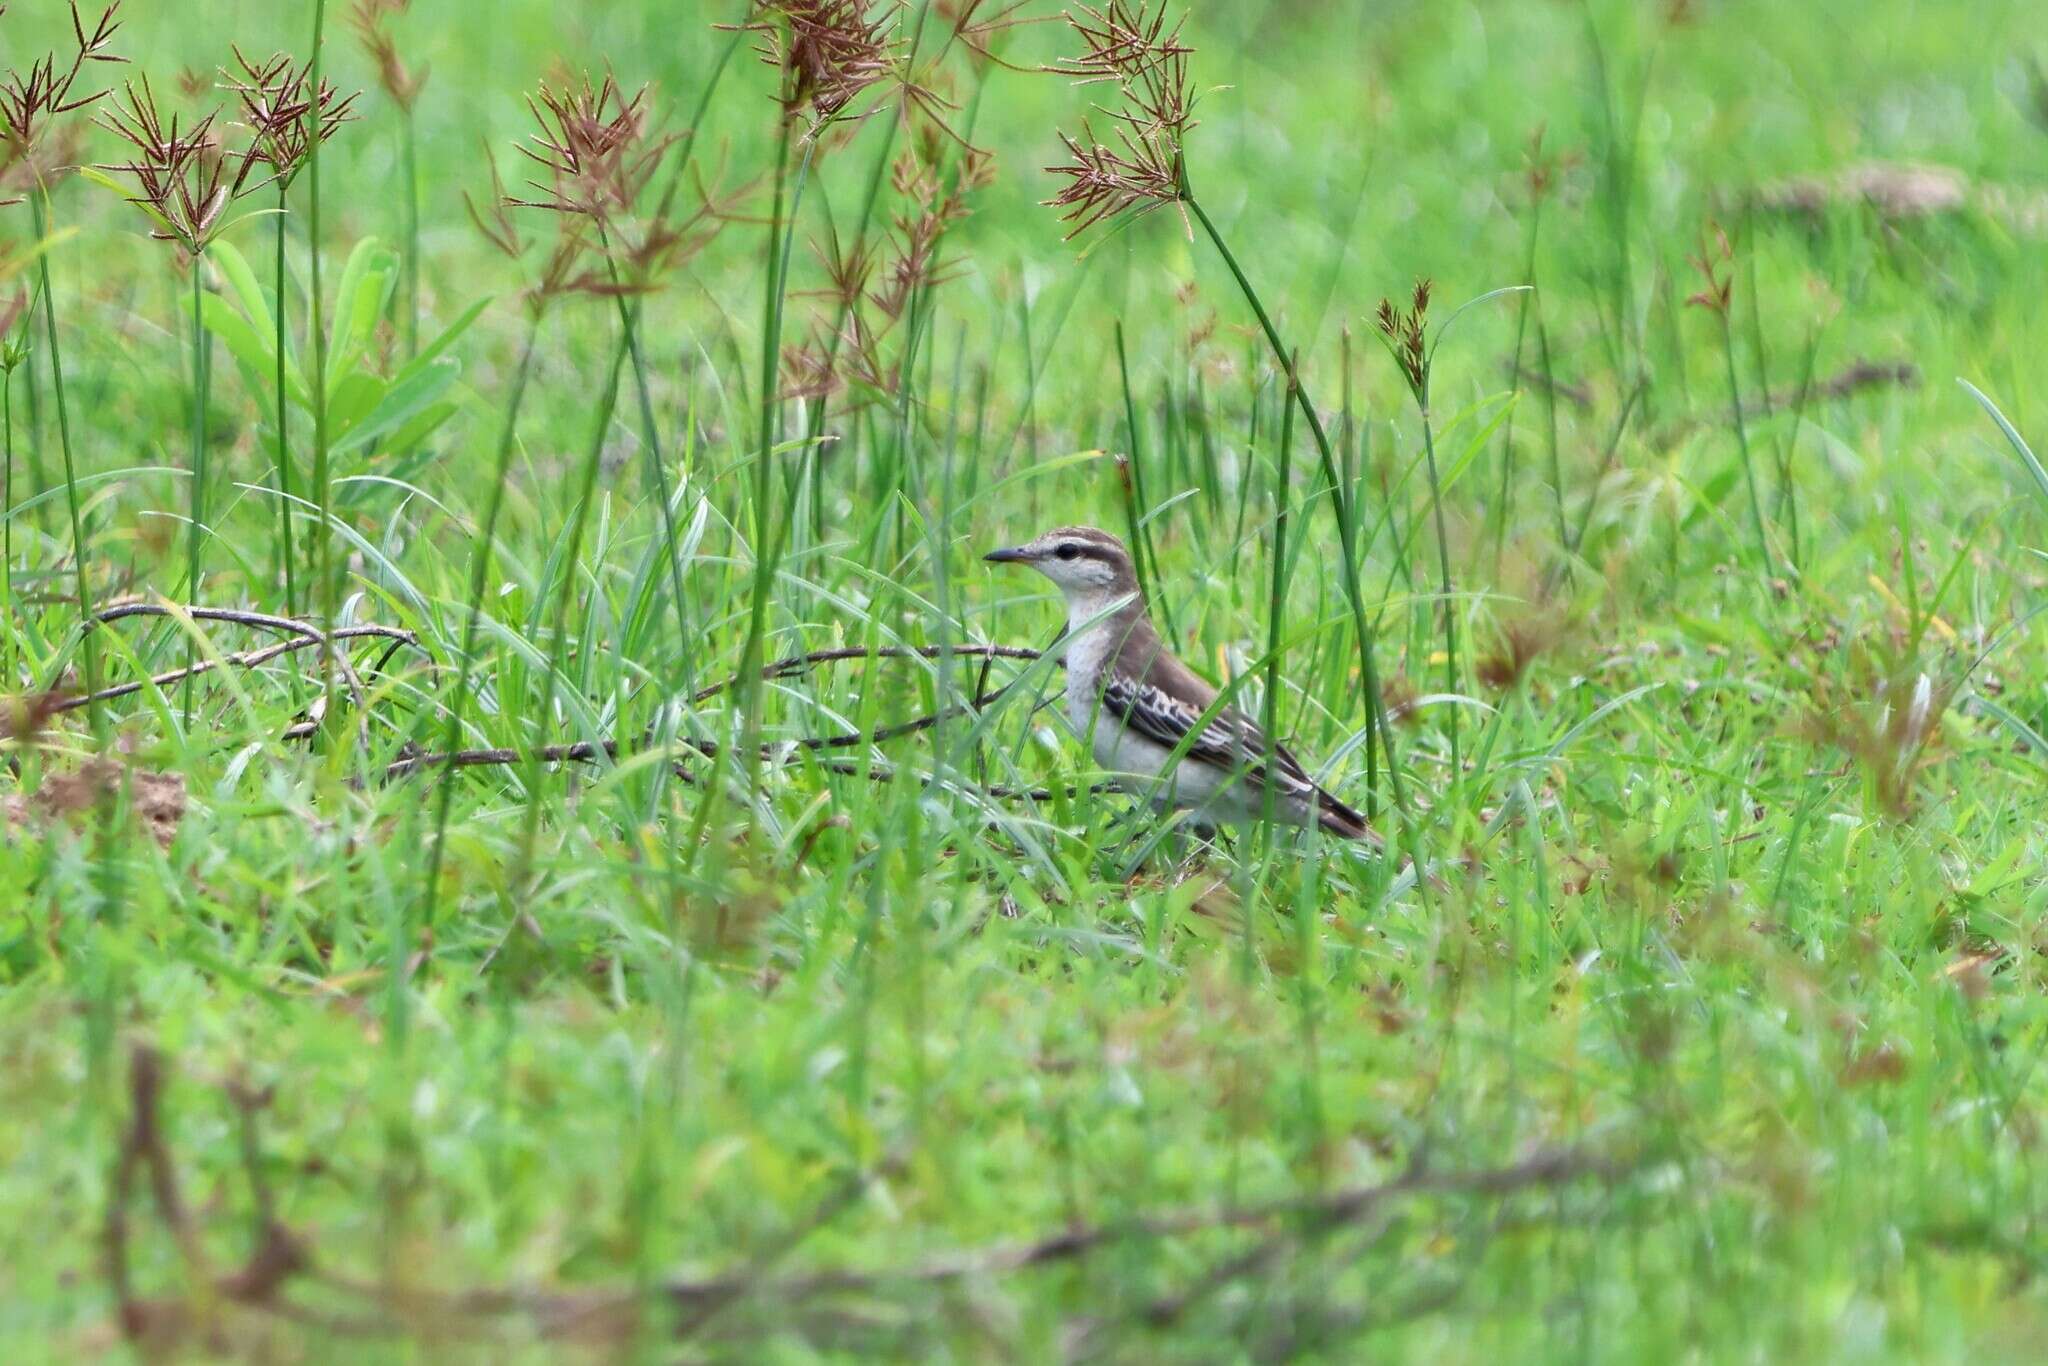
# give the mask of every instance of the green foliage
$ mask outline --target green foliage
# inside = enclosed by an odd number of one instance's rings
[[[400,258],[373,238],[365,238],[352,249],[337,285],[327,349],[326,385],[330,447],[337,456],[377,451],[399,458],[412,452],[459,411],[459,402],[449,396],[461,373],[460,362],[447,354],[490,305],[488,296],[471,303],[443,333],[388,375],[380,373],[373,343],[400,280]],[[276,367],[274,298],[259,283],[248,261],[230,243],[221,242],[209,250],[227,286],[225,293],[209,293],[203,302],[205,324],[234,357],[253,395],[272,400]],[[286,393],[292,404],[310,418],[314,397],[295,346],[286,354]]]
[[[0,208],[4,284],[36,283],[2,411],[10,467],[0,694],[0,1360],[337,1360],[1819,1362],[2031,1361],[2047,1339],[2048,571],[2039,444],[2048,153],[2020,55],[2040,45],[2038,0],[1834,5],[1221,0],[1188,7],[1197,116],[1180,134],[1198,203],[1063,246],[1044,167],[1104,92],[1030,74],[1072,51],[1058,23],[1006,30],[993,65],[956,50],[930,88],[996,168],[936,241],[936,288],[889,298],[885,269],[852,301],[817,257],[921,221],[907,150],[955,171],[961,148],[855,106],[821,139],[773,115],[780,77],[716,22],[746,3],[378,7],[408,71],[433,71],[405,128],[333,4],[324,70],[365,98],[322,155],[322,373],[292,284],[280,387],[273,271],[310,281],[310,184],[206,256],[205,348],[190,348],[190,284],[132,208],[66,177],[48,204]],[[1065,726],[1059,662],[959,655],[967,645],[1045,648],[1064,618],[1049,593],[978,556],[1074,522],[1134,530],[1181,652],[1351,804],[1370,803],[1366,632],[1409,813],[1375,752],[1388,859],[1274,830],[1211,840],[1115,791]],[[538,250],[509,262],[461,212],[491,194],[486,145],[523,197],[521,90],[544,74],[609,68],[651,93],[649,131],[691,132],[676,221],[725,227],[686,267],[537,298]],[[310,6],[129,4],[120,47],[164,98],[228,51],[304,53]],[[1361,334],[1431,278],[1425,396]],[[194,354],[236,368],[203,415],[211,497],[188,502]],[[11,4],[0,65],[69,40],[66,6]],[[420,352],[407,357],[401,170],[417,152]],[[202,616],[146,615],[177,588],[191,507],[208,520]],[[884,332],[883,365],[804,386],[845,320]],[[307,511],[317,395],[336,457],[322,554]],[[275,615],[296,604],[353,632],[335,668]],[[133,1048],[162,1055],[152,1147],[136,1138]],[[832,660],[728,688],[748,654]],[[519,246],[552,242],[548,210],[505,209]],[[933,5],[919,52],[920,72],[962,6]],[[89,713],[66,697],[91,676],[128,689]],[[769,204],[782,134],[792,143],[778,238]],[[81,598],[135,614],[80,636]],[[198,658],[190,722],[172,672]],[[756,790],[731,754],[753,724]],[[1299,348],[1302,406],[1276,357]],[[701,182],[722,214],[685,221]]]

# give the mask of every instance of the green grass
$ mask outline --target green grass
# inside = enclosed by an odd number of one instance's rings
[[[2048,444],[2048,123],[2026,74],[2044,42],[2028,0],[1954,5],[1208,3],[1189,22],[1200,121],[1186,147],[1204,222],[1161,211],[1063,246],[1044,167],[1102,90],[948,58],[945,94],[998,171],[942,240],[952,279],[915,293],[882,343],[889,389],[867,405],[763,403],[763,356],[834,319],[812,244],[905,211],[886,161],[911,144],[879,116],[783,166],[777,239],[775,74],[739,50],[687,151],[705,180],[754,195],[712,245],[640,299],[562,298],[529,331],[519,272],[482,242],[461,206],[529,127],[521,96],[550,71],[610,66],[675,128],[699,105],[742,6],[424,6],[391,22],[427,89],[403,118],[332,6],[324,70],[369,95],[319,160],[321,280],[337,389],[284,404],[296,502],[281,522],[271,327],[211,250],[207,317],[246,316],[248,337],[212,336],[204,462],[192,461],[192,280],[107,189],[70,177],[55,189],[49,263],[71,440],[63,450],[42,312],[7,391],[13,459],[0,695],[126,682],[273,639],[226,623],[138,617],[82,635],[68,498],[76,494],[94,601],[175,593],[188,578],[187,510],[208,511],[196,606],[285,613],[288,553],[301,610],[416,632],[419,649],[355,645],[362,699],[310,649],[178,687],[144,687],[0,750],[0,1347],[7,1359],[544,1360],[2028,1360],[2048,1335],[2048,826],[2048,488],[2032,455]],[[1136,532],[1163,631],[1390,835],[1386,861],[1281,830],[1205,844],[1111,794],[1065,729],[1055,666],[952,655],[962,645],[1046,646],[1062,616],[1040,584],[979,556],[1066,521]],[[312,8],[135,6],[117,45],[178,108],[177,72],[309,42]],[[1849,198],[1799,216],[1758,206],[1785,179],[1909,161],[1961,172],[1965,204],[1905,219]],[[1432,278],[1432,329],[1482,294],[1433,354],[1426,413],[1370,334],[1376,306]],[[309,180],[286,199],[294,363],[313,369]],[[688,700],[761,658],[912,645],[938,658],[854,660]],[[265,1217],[291,1232],[311,1268],[233,1296]],[[388,766],[453,734],[515,762],[387,779]],[[1728,317],[1685,305],[1716,221],[1730,236]],[[66,40],[61,10],[15,5],[0,67]],[[230,230],[260,303],[271,293],[274,218]],[[1302,411],[1209,223],[1300,360]],[[1533,233],[1524,154],[1537,127],[1560,165]],[[161,1054],[159,1122],[134,1141],[135,1057]],[[943,711],[939,726],[816,753],[779,742],[893,726]],[[1827,388],[1856,361],[1911,362],[1919,383]],[[37,239],[27,204],[0,210],[1,262]],[[542,765],[538,746],[617,740],[617,758]],[[108,1268],[109,1215],[125,1214],[128,1316]],[[1069,46],[1052,24],[1013,35],[1024,67]],[[1367,666],[1383,680],[1394,764],[1370,733]],[[103,753],[127,776],[100,798],[70,777]],[[151,1156],[177,1180],[174,1216],[151,1199]],[[336,311],[368,279],[360,347]],[[186,793],[152,840],[163,774]]]

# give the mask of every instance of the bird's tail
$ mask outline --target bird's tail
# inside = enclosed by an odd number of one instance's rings
[[[1384,841],[1368,824],[1361,814],[1326,791],[1318,788],[1316,794],[1317,822],[1324,831],[1340,838],[1365,842],[1375,848],[1384,848]]]

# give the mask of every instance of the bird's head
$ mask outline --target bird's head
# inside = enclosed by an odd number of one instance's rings
[[[1028,565],[1062,588],[1070,605],[1103,606],[1115,598],[1134,596],[1140,591],[1132,557],[1121,541],[1106,532],[1086,527],[1062,527],[1048,532],[1026,544],[990,552],[984,558],[989,562]]]

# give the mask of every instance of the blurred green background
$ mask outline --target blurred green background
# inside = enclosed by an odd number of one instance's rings
[[[2041,1155],[2048,1032],[2041,784],[2048,662],[2036,630],[2048,533],[2027,472],[1958,377],[1995,395],[2020,432],[2048,437],[2048,30],[2039,0],[1392,0],[1197,4],[1185,30],[1202,94],[1188,175],[1280,321],[1323,412],[1350,411],[1376,524],[1363,551],[1395,702],[1439,686],[1435,544],[1418,415],[1370,334],[1376,304],[1432,277],[1440,309],[1534,279],[1558,401],[1513,367],[1527,294],[1466,314],[1437,355],[1446,514],[1473,697],[1402,717],[1420,847],[1442,884],[1294,847],[1169,848],[1146,863],[1116,802],[1002,808],[972,792],[793,765],[757,815],[705,810],[680,782],[641,805],[648,764],[571,779],[479,770],[458,787],[442,923],[416,935],[421,788],[372,780],[405,735],[392,720],[361,753],[280,742],[307,699],[291,669],[254,673],[191,733],[149,693],[118,710],[119,754],[185,781],[182,832],[98,853],[72,823],[8,819],[0,846],[0,1354],[12,1361],[236,1355],[263,1360],[807,1360],[2032,1361],[2048,1338]],[[1013,31],[996,66],[941,89],[999,173],[950,237],[916,417],[835,412],[830,500],[793,546],[771,621],[777,648],[947,637],[1043,644],[1059,609],[975,557],[1056,521],[1122,527],[1129,508],[1109,452],[1144,451],[1165,602],[1205,672],[1244,673],[1265,649],[1274,527],[1291,507],[1287,727],[1360,801],[1360,687],[1308,447],[1276,473],[1276,372],[1223,265],[1172,209],[1064,244],[1046,168],[1102,92],[1033,71],[1072,45],[1049,21]],[[748,466],[763,276],[759,195],[720,241],[645,305],[652,394],[694,525],[690,634],[621,604],[655,578],[631,397],[597,431],[606,500],[583,565],[555,572],[616,315],[581,301],[551,319],[522,427],[480,655],[479,741],[510,746],[647,721],[651,680],[736,669],[750,562]],[[469,223],[493,151],[512,178],[534,83],[607,70],[683,119],[744,6],[691,0],[419,0],[389,25],[426,87],[419,105],[422,303],[431,327],[495,296],[461,346],[460,410],[395,485],[385,451],[354,457],[349,613],[414,629],[450,664],[519,335],[518,278]],[[82,469],[149,469],[97,488],[95,561],[121,589],[174,592],[188,396],[184,276],[110,191],[72,179],[58,190],[55,271]],[[253,1206],[228,1079],[275,1087],[258,1161],[320,1270],[295,1284],[312,1312],[380,1304],[388,1323],[272,1318],[160,1352],[117,1320],[103,1249],[127,1106],[115,1039],[162,1047],[172,1072],[165,1130],[216,1269],[241,1265]],[[1069,1229],[1509,1164],[1583,1142],[1616,1168],[1508,1201],[1440,1191],[1329,1224],[1282,1218],[1267,1245],[1213,1222],[1018,1271],[1016,1246]],[[120,46],[168,105],[198,113],[227,50],[306,49],[306,2],[128,0]],[[359,239],[403,240],[399,120],[334,4],[327,69],[363,102],[322,159],[328,282]],[[223,359],[210,409],[221,483],[237,485],[208,586],[236,603],[279,611],[259,403]],[[774,73],[741,51],[696,144],[707,180],[757,188],[772,157]],[[819,306],[809,245],[858,212],[882,117],[818,159],[799,226],[789,339]],[[778,686],[775,736],[935,706],[942,679]],[[1021,709],[972,744],[974,780],[1089,781],[1079,746]],[[65,660],[67,542],[56,520],[21,558],[23,654]],[[533,702],[549,584],[579,596],[575,708]],[[1737,433],[1754,446],[1775,532],[1804,528],[1798,573],[1753,573]],[[137,1270],[149,1293],[199,1314],[190,1258],[136,1196]],[[62,41],[60,4],[15,0],[0,23],[0,68]],[[1717,225],[1731,237],[1732,330],[1687,303]],[[709,1311],[633,1288],[731,1276],[755,1290]],[[579,1326],[548,1295],[616,1290],[646,1311]],[[442,1298],[477,1286],[529,1294],[482,1328]],[[1916,379],[1788,400],[1868,359]],[[960,759],[946,730],[889,755],[912,777]],[[1903,747],[1897,691],[1927,680],[1942,709]],[[394,716],[439,715],[421,670],[379,696]],[[542,833],[530,883],[507,874],[529,810]],[[911,1269],[819,1293],[809,1271]],[[1531,166],[1553,178],[1531,253]],[[53,765],[89,752],[82,726],[45,746]],[[1462,771],[1445,746],[1445,715],[1469,715]],[[105,866],[121,873],[120,916],[97,900]],[[1197,479],[1195,412],[1220,453]],[[112,1023],[91,1010],[104,980],[123,984]],[[231,238],[262,261],[268,218]]]

